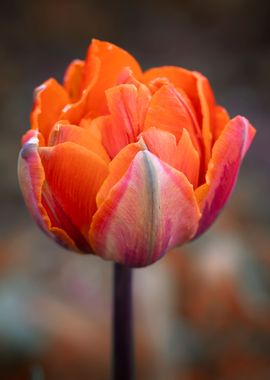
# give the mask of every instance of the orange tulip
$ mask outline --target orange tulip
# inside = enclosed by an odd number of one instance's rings
[[[211,225],[228,199],[235,183],[241,163],[254,137],[255,130],[244,117],[238,116],[231,119],[224,108],[217,105],[208,80],[199,73],[172,66],[152,68],[144,73],[132,55],[110,43],[92,40],[85,61],[77,60],[71,63],[66,72],[63,85],[51,78],[36,90],[34,106],[31,116],[31,128],[23,138],[23,145],[19,158],[19,181],[27,205],[35,220],[44,231],[64,246],[77,251],[93,253],[107,259],[130,266],[145,266],[156,261],[172,248],[197,237]]]

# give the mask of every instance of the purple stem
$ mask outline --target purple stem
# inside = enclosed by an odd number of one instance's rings
[[[113,375],[113,380],[134,380],[133,340],[133,329],[132,306],[132,269],[118,264],[114,264],[114,283],[113,306],[113,369],[112,367]]]

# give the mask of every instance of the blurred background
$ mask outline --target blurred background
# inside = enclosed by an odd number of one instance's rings
[[[239,114],[245,115],[257,129],[257,136],[245,160],[234,195],[215,225],[199,240],[169,254],[155,266],[135,271],[135,301],[137,380],[270,380],[270,175],[270,126],[270,2],[251,0],[209,0],[97,1],[76,0],[32,1],[9,0],[1,6],[0,21],[0,179],[0,380],[85,380],[102,380],[110,377],[111,265],[93,257],[74,255],[59,248],[42,234],[28,215],[18,187],[16,168],[21,135],[28,129],[33,89],[49,77],[54,76],[61,81],[66,66],[74,57],[82,58],[92,37],[104,39],[120,45],[135,55],[144,69],[154,66],[171,64],[201,71],[209,78],[219,103],[226,107],[232,116]]]

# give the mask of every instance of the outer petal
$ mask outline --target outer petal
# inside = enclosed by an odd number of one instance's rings
[[[139,84],[136,86],[133,84],[122,84],[106,90],[107,103],[111,115],[110,119],[110,123],[105,123],[104,127],[102,130],[102,140],[111,158],[112,158],[123,148],[130,143],[137,141],[138,134],[142,131],[146,114],[150,99],[150,94],[149,90],[145,85]]]
[[[105,258],[130,266],[145,266],[154,262],[163,256],[167,250],[192,238],[198,226],[199,212],[192,187],[184,175],[163,163],[156,157],[149,152],[144,151],[137,154],[128,170],[122,179],[112,188],[107,197],[94,216],[90,231],[90,241],[96,253]]]
[[[149,128],[154,127],[167,131],[175,135],[178,142],[182,134],[183,127],[187,129],[191,137],[192,141],[198,152],[200,152],[200,146],[198,140],[199,127],[195,116],[189,108],[183,96],[173,87],[169,85],[165,85],[156,91],[151,100],[145,121],[145,130]]]
[[[32,216],[43,231],[51,237],[55,239],[58,243],[67,248],[74,250],[78,250],[78,248],[85,250],[87,245],[80,237],[79,233],[77,234],[70,224],[69,227],[69,231],[72,231],[77,240],[78,245],[76,246],[73,240],[62,227],[64,227],[58,223],[53,224],[43,203],[42,202],[42,190],[45,180],[45,175],[38,151],[38,133],[36,130],[36,136],[32,136],[28,141],[26,141],[20,153],[18,163],[18,173],[19,183],[27,206]]]
[[[132,71],[136,78],[141,76],[141,70],[139,65],[135,59],[126,51],[108,42],[100,41],[93,39],[87,54],[85,72],[85,80],[84,87],[86,88],[93,79],[92,69],[93,61],[97,60],[100,62],[100,66],[97,80],[88,99],[88,108],[92,110],[94,116],[102,115],[107,113],[107,106],[105,96],[105,90],[116,85],[119,74],[125,67],[129,67]]]
[[[31,124],[33,129],[36,129],[43,134],[46,143],[51,130],[55,123],[58,119],[60,115],[62,110],[69,101],[68,95],[64,88],[54,79],[49,79],[42,85],[36,89],[34,106],[31,115]]]
[[[70,142],[67,142],[53,147],[44,148],[40,148],[40,155],[44,169],[47,183],[53,197],[73,223],[84,236],[88,238],[88,232],[92,216],[96,210],[96,195],[101,185],[108,174],[108,168],[104,161],[94,153],[81,146]]]
[[[212,223],[216,218],[228,199],[232,191],[237,178],[241,162],[251,143],[255,134],[255,130],[244,117],[237,116],[228,123],[213,148],[211,161],[210,159],[206,176],[206,183],[198,188],[195,193],[202,213],[202,216],[196,236],[204,232]]]
[[[69,96],[72,103],[78,101],[81,95],[82,89],[82,85],[84,74],[85,63],[81,60],[74,60],[68,67],[65,74],[64,79],[64,86]]]

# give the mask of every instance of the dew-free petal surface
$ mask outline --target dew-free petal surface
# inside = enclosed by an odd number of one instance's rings
[[[107,106],[105,96],[105,90],[117,84],[117,79],[120,73],[125,67],[129,67],[132,71],[135,77],[141,77],[141,69],[134,57],[124,50],[110,43],[93,39],[88,51],[86,59],[85,74],[86,72],[84,87],[86,88],[93,79],[92,75],[93,60],[98,60],[100,64],[98,75],[90,95],[88,98],[88,105],[92,110],[94,116],[102,115],[107,113]]]
[[[227,124],[230,120],[230,117],[227,111],[224,107],[220,106],[217,106],[216,105],[214,115],[215,113],[215,128],[213,134],[213,142],[215,142],[218,138]]]
[[[194,190],[197,187],[199,175],[200,163],[199,155],[194,147],[189,134],[187,130],[184,127],[183,132],[176,149],[175,162],[175,168],[185,174],[189,181],[194,186]]]
[[[103,142],[111,158],[112,158],[123,148],[130,143],[137,141],[138,134],[142,131],[146,114],[150,99],[150,93],[148,89],[145,85],[138,85],[138,88],[133,84],[123,84],[114,87],[106,91],[107,102],[110,113],[110,123],[107,123],[102,130]]]
[[[197,137],[197,123],[195,115],[193,115],[184,98],[176,89],[168,85],[164,85],[152,96],[146,117],[145,122],[144,130],[154,127],[167,131],[175,135],[177,142],[178,142],[182,134],[183,128],[186,128],[190,134],[193,144],[199,152],[200,150]]]
[[[101,185],[108,174],[108,168],[104,161],[94,153],[76,144],[69,142],[68,142],[51,147],[45,148],[40,148],[40,154],[45,174],[46,180],[54,198],[81,233],[86,237],[90,225],[92,216],[96,210],[96,195]]]
[[[52,130],[49,139],[49,145],[53,146],[59,144],[66,142],[73,142],[91,151],[96,154],[101,158],[108,164],[110,160],[108,155],[100,140],[100,136],[96,134],[94,129],[87,128],[83,128],[75,125],[70,125],[65,123],[59,122],[55,126]]]
[[[94,216],[90,231],[90,242],[96,253],[105,258],[130,266],[146,266],[158,260],[169,249],[184,242],[192,237],[197,229],[199,216],[199,211],[192,187],[184,175],[164,163],[148,151],[142,151],[137,154],[123,178],[112,188],[107,197]]]
[[[78,250],[74,242],[64,229],[59,226],[53,225],[44,205],[42,203],[42,188],[44,184],[45,178],[44,170],[38,152],[38,132],[36,132],[36,137],[34,136],[24,144],[19,155],[18,166],[18,175],[20,187],[26,204],[33,218],[41,229],[48,235],[54,239],[63,246],[74,250]]]
[[[72,103],[78,101],[82,91],[82,84],[84,76],[85,68],[85,62],[77,59],[72,62],[71,63],[68,67],[65,74],[64,79],[64,87],[66,90]]]
[[[204,158],[205,168],[206,168],[211,155],[211,152],[213,140],[213,135],[215,128],[215,99],[210,85],[206,77],[201,74],[195,71],[194,74],[197,78],[197,88],[198,94],[200,101],[202,117],[202,125],[201,127],[204,146]]]
[[[184,128],[182,132],[182,135],[177,145],[176,140],[174,135],[166,131],[155,128],[150,128],[145,131],[141,135],[149,151],[171,166],[185,174],[188,179],[193,185],[196,188],[198,181],[200,163],[199,159],[199,155],[193,145],[190,137],[188,131]]]
[[[209,162],[206,177],[206,183],[198,188],[195,193],[202,213],[202,216],[196,236],[200,235],[212,224],[230,196],[237,178],[241,162],[249,147],[255,135],[255,130],[244,117],[237,116],[228,123],[213,147],[212,156]]]
[[[109,174],[102,185],[97,195],[97,206],[99,207],[103,202],[106,198],[110,190],[124,175],[138,152],[145,149],[141,142],[133,143],[128,145],[121,150],[114,158],[109,165]]]
[[[200,121],[200,102],[198,97],[197,86],[197,80],[196,76],[194,76],[193,72],[180,67],[170,66],[164,66],[152,68],[144,72],[143,76],[143,80],[145,83],[149,83],[154,80],[158,78],[166,78],[177,88],[181,88],[188,96],[192,102],[198,114],[198,121]]]
[[[46,142],[52,128],[57,120],[58,120],[62,110],[69,102],[69,98],[67,93],[65,89],[54,79],[49,79],[43,84],[35,90],[35,97],[33,110],[31,114],[31,125],[33,129],[37,129],[44,137]]]

